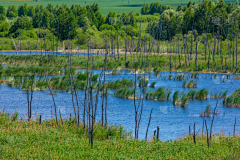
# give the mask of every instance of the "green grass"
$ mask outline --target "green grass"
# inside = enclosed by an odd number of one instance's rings
[[[198,71],[196,70],[195,65],[195,59],[191,58],[188,62],[189,66],[181,65],[177,62],[171,62],[172,66],[171,71],[188,72],[196,72],[211,73],[215,72],[221,73],[223,72],[222,68],[225,67],[221,65],[221,60],[220,56],[215,56],[216,65],[214,62],[210,62],[210,66],[208,69],[208,64],[204,60],[204,56],[198,56]],[[141,58],[140,60],[141,68],[139,68],[145,72],[148,71],[153,71],[156,67],[158,70],[158,72],[165,71],[170,71],[169,65],[170,61],[169,60],[169,56],[165,55],[158,55],[158,66],[155,62],[155,55],[148,55],[150,56],[143,55],[144,62]],[[26,55],[28,56],[20,55],[14,55],[10,56],[4,55],[0,55],[0,63],[5,64],[19,64],[26,65],[24,64],[33,65],[37,65],[42,64],[40,55]],[[136,54],[127,55],[127,61],[128,65],[125,67],[125,55],[120,53],[119,58],[119,63],[118,61],[118,57],[116,54],[116,62],[113,56],[108,56],[107,65],[106,67],[109,69],[116,70],[119,66],[123,70],[127,69],[129,70],[134,69],[135,64],[134,61],[136,62],[137,66],[139,66],[136,60]],[[47,67],[50,60],[52,66],[59,66],[59,67],[68,65],[68,56],[49,56],[50,59],[48,59],[48,56],[42,56],[43,64]],[[87,56],[72,56],[72,67],[77,68],[86,68],[87,60]],[[102,69],[104,65],[104,56],[93,56],[94,69]],[[226,60],[227,64],[227,73],[240,73],[240,68],[232,68],[232,62],[231,64],[232,59],[229,58]],[[92,57],[89,61],[89,68],[91,68],[92,62]],[[145,61],[148,57],[149,63],[149,67],[147,66]],[[184,63],[184,58],[185,57],[181,56],[181,63]],[[238,60],[238,66],[240,66],[240,62]],[[170,79],[174,77],[167,78]]]
[[[115,12],[116,14],[120,14],[124,12],[127,13],[131,12],[132,11],[135,13],[139,12],[140,14],[141,8],[142,7],[132,7],[128,6],[130,7],[117,6],[113,5],[115,6],[100,6],[100,10],[103,15],[106,15],[110,12]]]
[[[113,12],[120,13],[124,12],[129,13],[127,12],[133,11],[134,13],[139,12],[140,12],[141,8],[141,7],[145,2],[145,4],[149,4],[157,2],[161,4],[168,5],[175,9],[179,4],[183,5],[187,5],[189,1],[189,0],[140,0],[129,0],[129,4],[128,5],[128,0],[101,0],[99,4],[99,0],[61,0],[62,1],[56,0],[41,0],[37,2],[35,1],[18,1],[20,0],[13,1],[7,0],[5,1],[0,1],[0,4],[4,6],[6,8],[11,5],[15,5],[16,7],[23,4],[27,3],[28,5],[32,5],[34,6],[42,4],[45,8],[49,2],[50,3],[54,5],[54,6],[63,4],[67,4],[69,6],[73,5],[71,4],[89,5],[94,3],[98,3],[101,11],[103,15],[107,15],[109,12]],[[229,0],[231,1],[226,1],[227,5],[230,2],[236,2],[233,0]],[[192,2],[200,3],[199,2],[198,0],[192,0]]]
[[[234,91],[230,96],[226,96],[226,95],[224,92],[225,96],[223,101],[223,105],[224,105],[228,107],[240,107],[240,89],[238,89]]]
[[[5,67],[0,66],[0,77],[13,76],[19,77],[26,76],[32,76],[34,73],[35,71],[35,75],[40,76],[44,75],[44,70],[43,66],[39,66],[25,65],[8,65]],[[45,68],[45,71],[46,75],[55,75],[64,74],[64,70],[60,67],[49,66]]]
[[[196,136],[196,145],[194,144],[192,136],[188,136],[178,140],[164,142],[155,140],[150,142],[133,140],[124,138],[123,139],[117,138],[107,138],[110,134],[106,128],[95,129],[99,132],[95,134],[93,149],[89,146],[87,138],[83,131],[82,126],[78,127],[73,123],[69,123],[65,122],[58,130],[53,120],[44,121],[42,125],[40,125],[35,121],[11,121],[7,115],[0,113],[0,155],[1,159],[239,159],[240,145],[240,136],[213,136],[208,149],[206,137]],[[113,127],[111,131],[119,131],[118,127]],[[116,132],[115,132],[115,135],[120,135]],[[102,138],[97,140],[101,135]]]

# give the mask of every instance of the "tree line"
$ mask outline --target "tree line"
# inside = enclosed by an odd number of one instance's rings
[[[0,37],[11,37],[16,38],[27,30],[38,29],[38,36],[42,39],[44,34],[40,32],[45,32],[58,37],[58,40],[63,41],[69,39],[78,39],[78,44],[84,44],[89,37],[94,35],[99,35],[99,37],[108,39],[113,38],[115,39],[120,36],[122,40],[125,38],[131,39],[133,37],[138,38],[140,31],[148,34],[140,34],[143,40],[145,35],[148,41],[150,35],[152,35],[157,41],[158,39],[172,41],[177,37],[181,39],[181,35],[189,35],[194,34],[193,41],[195,41],[198,35],[209,34],[207,38],[216,37],[219,39],[224,39],[228,38],[230,40],[238,33],[239,25],[240,10],[238,2],[226,4],[223,0],[214,2],[210,0],[205,0],[201,3],[197,4],[190,1],[187,6],[178,6],[176,10],[172,9],[170,6],[153,3],[149,5],[142,5],[141,14],[139,13],[134,14],[134,12],[117,14],[114,12],[109,12],[108,16],[103,16],[100,11],[98,4],[86,5],[88,6],[73,5],[68,8],[66,4],[53,6],[52,4],[48,4],[45,9],[42,5],[38,5],[35,7],[26,5],[28,4],[21,5],[17,8],[13,5],[8,7],[7,10],[0,4]],[[140,27],[142,22],[148,23],[148,27],[143,29]],[[92,27],[94,31],[89,36],[87,30]],[[27,33],[30,35],[25,35],[25,39],[28,37],[32,37],[32,33]],[[78,31],[80,27],[81,32]]]
[[[161,17],[159,21],[156,21],[149,24],[149,28],[152,29],[151,34],[155,36],[156,39],[160,38],[166,40],[172,40],[175,35],[182,34],[186,34],[195,32],[194,41],[197,35],[202,35],[203,33],[207,33],[213,35],[217,35],[221,39],[226,39],[228,35],[228,37],[230,40],[232,31],[238,31],[239,27],[240,19],[240,10],[238,0],[234,3],[229,3],[228,5],[222,0],[214,2],[212,1],[205,0],[201,3],[197,4],[190,1],[187,6],[178,6],[176,10],[170,9],[165,10],[161,13]],[[152,4],[149,6],[155,6],[154,9],[150,9],[155,11],[154,13],[160,13],[157,9],[157,5]],[[161,31],[161,38],[157,33]]]
[[[136,27],[136,20],[134,17],[133,12],[128,13],[130,14],[123,13],[120,15],[118,15],[118,19],[121,19],[121,22],[116,20],[117,16],[115,12],[110,12],[106,17],[101,14],[98,4],[94,3],[95,4],[85,6],[73,5],[69,7],[65,4],[60,6],[56,5],[54,8],[52,4],[48,4],[45,9],[42,5],[38,5],[35,7],[26,5],[28,4],[21,5],[17,8],[13,5],[8,7],[7,12],[4,6],[0,5],[0,37],[10,36],[17,37],[19,30],[29,30],[35,28],[43,29],[47,29],[51,31],[62,40],[71,39],[75,38],[77,29],[82,28],[85,30],[93,26],[99,30],[108,29],[112,25],[130,25]],[[16,19],[11,24],[5,20],[8,19]]]

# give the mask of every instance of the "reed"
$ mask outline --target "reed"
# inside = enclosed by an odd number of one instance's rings
[[[109,89],[117,89],[129,87],[133,87],[134,85],[134,84],[133,80],[130,80],[126,78],[124,78],[121,80],[106,82],[105,84],[106,86],[105,87]]]
[[[207,99],[207,98],[209,91],[210,90],[208,90],[204,88],[205,89],[202,89],[196,92],[196,94],[195,99],[202,100]]]
[[[170,90],[165,88],[166,87],[162,87],[158,88],[158,89],[154,91],[152,90],[148,91],[145,95],[145,99],[150,100],[165,101],[169,100],[170,99],[170,95],[171,91]]]
[[[180,104],[182,108],[185,108],[189,99],[189,98],[188,94],[183,94],[181,97],[181,104]]]
[[[240,107],[240,89],[235,90],[230,96],[225,96],[223,100],[223,105],[229,107]]]
[[[170,74],[168,77],[169,80],[172,80],[173,76],[173,74]]]
[[[218,99],[225,98],[227,95],[228,90],[227,90],[223,92],[211,92],[210,94],[210,98],[214,99]]]
[[[190,80],[187,85],[187,88],[197,88],[197,81],[191,80]]]
[[[114,92],[114,96],[118,97],[119,98],[128,99],[132,99],[134,95],[135,89],[134,88],[130,89],[126,88],[122,88],[120,89],[119,89]]]
[[[180,99],[179,90],[178,90],[174,92],[173,97],[173,105],[177,105],[180,104]]]
[[[95,74],[94,76],[93,74],[92,81],[97,81],[99,77],[99,74]]]
[[[185,84],[187,84],[187,80],[184,80],[182,86],[184,88],[186,88],[187,85]]]
[[[120,75],[121,73],[121,72],[117,70],[113,70],[112,73],[112,75]]]
[[[198,79],[199,78],[199,74],[197,73],[192,73],[190,77],[191,78]]]
[[[140,87],[144,87],[142,88],[147,87],[148,83],[148,80],[144,78],[141,78],[139,81],[138,87],[139,86]]]
[[[179,81],[181,81],[185,79],[186,75],[184,74],[178,74],[172,79]]]
[[[87,73],[80,73],[77,75],[77,79],[80,80],[87,80]]]
[[[47,67],[50,61],[52,66],[67,66],[68,64],[67,56],[55,56],[51,55],[42,57],[43,61],[41,62],[39,61],[40,57],[39,55],[31,55],[33,56],[27,55],[28,56],[18,55],[8,56],[4,55],[0,55],[0,63],[15,64],[44,65]],[[157,74],[161,71],[169,71],[169,66],[170,60],[167,55],[150,55],[150,53],[147,57],[143,55],[142,63],[140,60],[141,66],[141,70],[140,68],[138,74],[142,74],[154,70]],[[198,66],[198,72],[213,72],[212,68],[216,72],[222,73],[222,68],[220,67],[221,63],[221,56],[216,55],[214,63],[205,64],[204,59],[198,58],[199,64],[202,64],[202,66]],[[124,55],[120,54],[118,63],[115,62],[115,59],[110,56],[107,56],[108,68],[114,70],[119,67],[119,65],[123,66],[125,64],[124,59]],[[87,62],[84,56],[73,55],[72,62],[72,68],[85,68]],[[92,60],[95,64],[89,64],[90,68],[94,67],[96,69],[102,69],[104,66],[104,60],[105,56],[91,56]],[[187,67],[184,65],[179,66],[175,71],[184,71],[188,72],[196,71],[193,63],[190,62],[194,61],[190,57]],[[136,58],[136,53],[127,55],[128,62],[127,69],[134,69],[134,58]],[[198,73],[193,73],[189,78],[199,78]],[[155,59],[163,59],[158,62],[159,69],[155,69],[156,67]],[[144,67],[145,62],[148,58],[149,67]],[[232,68],[228,68],[227,71],[233,73]],[[239,73],[240,70],[234,70],[235,73]],[[227,61],[230,63],[230,59],[228,57]],[[173,78],[171,74],[171,76],[166,78]],[[180,59],[182,62],[180,63],[186,63]],[[173,66],[172,68],[171,70],[173,70]]]
[[[155,88],[155,84],[158,82],[155,81],[151,83],[149,87],[154,88]]]
[[[36,76],[40,76],[43,75],[43,66],[37,66],[29,65],[23,64],[25,65],[8,65],[5,67],[0,68],[1,70],[1,76],[11,76],[20,77],[27,76],[31,76],[31,74],[35,71]],[[44,68],[46,69],[45,70],[47,75],[59,75],[64,74],[64,70],[60,67],[56,66],[48,66]]]
[[[205,111],[200,114],[201,117],[210,117],[211,113],[210,107],[211,105],[212,104],[208,104],[205,110]]]
[[[187,97],[188,95],[189,99],[194,100],[197,92],[197,90],[191,90],[187,92]]]

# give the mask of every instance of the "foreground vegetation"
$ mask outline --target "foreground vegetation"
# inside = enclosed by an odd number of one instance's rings
[[[60,124],[58,129],[54,120],[46,120],[39,124],[39,119],[36,121],[17,121],[17,115],[10,116],[5,113],[0,113],[0,124],[1,128],[0,135],[0,153],[1,159],[30,159],[34,158],[45,159],[66,159],[70,158],[79,159],[110,159],[114,158],[127,159],[189,159],[239,159],[240,145],[240,136],[225,136],[217,135],[213,136],[209,148],[207,144],[206,136],[196,136],[196,144],[194,144],[192,136],[188,136],[178,140],[164,142],[155,139],[150,142],[135,140],[127,138],[128,134],[120,127],[109,126],[101,127],[101,125],[95,124],[94,134],[95,144],[92,148],[88,143],[86,131],[83,128],[81,123],[79,127],[73,121],[65,120]]]

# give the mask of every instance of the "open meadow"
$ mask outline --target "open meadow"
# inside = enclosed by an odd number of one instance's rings
[[[98,3],[100,8],[101,13],[106,16],[109,12],[116,12],[116,14],[120,14],[124,12],[128,14],[131,10],[135,13],[140,12],[141,10],[142,5],[147,4],[155,3],[156,2],[160,4],[167,5],[171,6],[172,8],[176,9],[178,5],[182,5],[185,6],[187,5],[189,1],[187,0],[136,0],[44,0],[32,1],[28,0],[24,1],[18,0],[11,1],[13,0],[1,0],[0,3],[6,8],[7,8],[11,5],[15,5],[17,7],[26,3],[33,6],[41,5],[41,4],[45,7],[50,3],[54,6],[58,5],[67,4],[69,7],[74,4],[85,6],[86,5],[90,5],[94,3]],[[234,0],[227,0],[226,3],[235,2]],[[197,3],[202,2],[197,0],[192,0],[192,2],[196,2]]]

